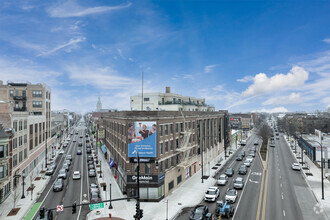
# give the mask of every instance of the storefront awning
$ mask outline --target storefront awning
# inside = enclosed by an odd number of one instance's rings
[[[105,154],[107,151],[106,147],[103,145],[101,147],[102,152]]]

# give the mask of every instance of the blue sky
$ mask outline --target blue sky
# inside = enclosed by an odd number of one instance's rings
[[[20,81],[27,80],[32,83],[46,83],[52,90],[52,110],[67,109],[80,112],[95,110],[98,95],[101,96],[103,108],[129,109],[129,97],[141,92],[141,71],[145,77],[144,92],[164,92],[166,86],[170,86],[172,92],[187,96],[202,97],[217,109],[227,109],[232,112],[267,111],[306,111],[325,110],[330,104],[330,2],[326,1],[162,1],[111,1],[75,0],[61,1],[1,0],[0,5],[0,80]]]

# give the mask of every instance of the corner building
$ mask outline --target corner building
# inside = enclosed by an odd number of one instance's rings
[[[112,170],[116,180],[122,192],[128,196],[135,196],[137,192],[137,164],[136,151],[139,151],[140,163],[140,197],[142,201],[159,201],[170,193],[188,179],[199,171],[203,166],[204,175],[209,175],[210,165],[210,161],[215,160],[224,149],[224,140],[225,138],[227,111],[212,112],[172,111],[124,111],[118,112],[102,113],[102,124],[105,131],[105,137],[103,140],[105,147],[101,145],[102,150],[109,161],[113,161],[116,165]]]

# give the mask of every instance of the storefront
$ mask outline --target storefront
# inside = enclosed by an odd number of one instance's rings
[[[140,178],[140,197],[141,201],[157,202],[164,198],[165,192],[164,184],[165,174],[160,174],[162,175],[141,175]],[[127,195],[130,196],[136,196],[137,194],[137,176],[135,175],[127,175]]]

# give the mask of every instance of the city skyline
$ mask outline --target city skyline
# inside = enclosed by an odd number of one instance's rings
[[[214,105],[216,110],[227,109],[232,112],[270,111],[293,112],[299,111],[312,112],[330,107],[330,44],[329,15],[330,3],[319,1],[264,2],[260,1],[177,1],[65,1],[34,1],[1,1],[0,6],[0,44],[2,51],[0,58],[0,80],[20,81],[26,80],[32,83],[46,83],[52,90],[52,110],[67,109],[82,113],[94,110],[99,95],[104,108],[126,110],[130,109],[130,97],[141,93],[141,73],[144,72],[144,92],[164,92],[165,86],[170,86],[173,93],[205,99],[207,104]]]

